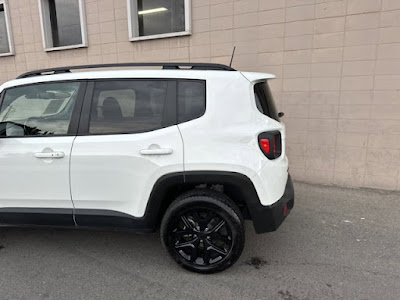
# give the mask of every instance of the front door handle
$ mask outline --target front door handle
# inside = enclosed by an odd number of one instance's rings
[[[145,155],[168,155],[173,153],[173,150],[169,148],[159,148],[157,149],[144,149],[140,150],[140,154]]]
[[[36,153],[33,155],[37,158],[63,158],[65,157],[65,153],[63,152],[38,152],[40,153]]]

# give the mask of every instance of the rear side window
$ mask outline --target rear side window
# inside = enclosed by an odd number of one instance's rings
[[[268,85],[267,82],[261,82],[263,83],[259,83],[254,86],[254,90],[256,105],[259,111],[265,115],[269,117],[278,121],[279,121],[278,113],[275,104],[272,94]]]
[[[167,97],[168,81],[156,80],[125,80],[121,81],[96,82],[94,88],[89,127],[89,134],[107,134],[145,132],[162,128],[164,110]]]
[[[67,135],[71,118],[80,83],[76,82],[65,82],[63,83],[47,83],[24,86],[13,88],[6,90],[3,99],[0,110],[0,136],[11,136],[15,137],[26,136],[42,136]]]
[[[205,113],[206,105],[206,86],[205,81],[199,80],[184,80],[178,82],[178,123],[186,122],[201,117]]]

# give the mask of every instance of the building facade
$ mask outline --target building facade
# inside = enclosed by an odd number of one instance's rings
[[[279,110],[285,112],[284,121],[287,127],[287,150],[290,161],[290,171],[295,179],[317,183],[396,190],[400,190],[400,0],[0,0],[0,84],[26,71],[57,66],[122,62],[177,61],[230,63],[233,48],[237,47],[232,66],[240,70],[276,73],[277,77],[271,84]]]

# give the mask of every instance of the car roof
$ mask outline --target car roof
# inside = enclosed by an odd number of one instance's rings
[[[243,76],[250,82],[275,78],[273,74],[250,72],[228,71],[204,70],[166,70],[132,69],[130,70],[125,69],[121,70],[107,70],[87,71],[34,76],[12,80],[7,82],[0,86],[0,90],[16,86],[36,83],[56,81],[82,80],[99,79],[120,79],[139,78],[166,79],[170,78],[185,79],[198,79],[202,80],[225,79],[235,79]]]

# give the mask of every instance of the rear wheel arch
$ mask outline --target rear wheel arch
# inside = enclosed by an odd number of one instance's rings
[[[158,228],[165,212],[171,203],[181,194],[197,188],[205,188],[214,190],[227,196],[240,208],[241,212],[245,219],[251,219],[251,210],[259,201],[258,195],[254,186],[250,179],[245,175],[233,172],[217,171],[190,171],[188,172],[181,172],[168,174],[163,176],[156,182],[150,195],[145,214],[145,218],[151,227]]]

